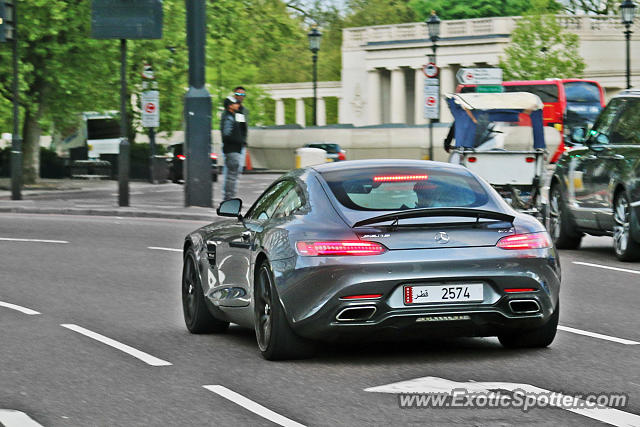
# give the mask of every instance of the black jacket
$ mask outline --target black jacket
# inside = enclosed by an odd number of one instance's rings
[[[222,114],[220,127],[222,136],[223,148],[223,152],[226,153],[235,152],[240,153],[245,144],[245,140],[243,137],[242,126],[241,128],[242,123],[238,123],[235,118],[235,114],[225,110]]]
[[[241,123],[239,123],[241,130],[242,135],[243,145],[247,145],[248,128],[249,124],[249,110],[245,106],[241,105],[239,111],[238,109],[238,113],[243,114],[245,117],[245,122]]]

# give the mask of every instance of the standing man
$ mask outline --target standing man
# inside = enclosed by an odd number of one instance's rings
[[[246,97],[246,90],[241,86],[236,86],[233,91],[233,97],[239,102],[240,106],[238,111],[240,124],[241,129],[242,133],[243,143],[242,151],[241,152],[242,156],[240,168],[240,172],[242,172],[245,166],[247,143],[248,132],[249,122],[249,111],[247,107],[242,103]]]
[[[234,198],[237,190],[237,185],[238,175],[241,170],[242,160],[242,152],[244,144],[241,116],[239,112],[240,104],[236,98],[230,96],[224,100],[224,110],[222,114],[220,127],[222,136],[225,170],[223,188],[223,200]]]

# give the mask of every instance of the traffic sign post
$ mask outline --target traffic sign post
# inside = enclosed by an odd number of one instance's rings
[[[149,142],[150,148],[149,167],[150,183],[157,184],[156,176],[155,159],[156,154],[155,133],[155,128],[159,127],[159,115],[160,111],[159,102],[159,93],[157,90],[153,68],[150,64],[144,64],[142,73],[143,81],[143,88],[147,89],[150,85],[154,90],[145,90],[141,95],[141,121],[143,127],[149,128]]]
[[[429,160],[433,160],[433,147],[434,143],[433,134],[433,122],[439,119],[440,99],[440,89],[439,80],[436,76],[432,78],[426,78],[424,86],[424,100],[423,104],[424,118],[429,119],[429,136],[430,140],[429,149]],[[437,77],[437,68],[435,74]]]

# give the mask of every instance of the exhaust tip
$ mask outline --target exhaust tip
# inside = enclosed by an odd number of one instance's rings
[[[338,313],[335,320],[342,322],[357,321],[364,321],[370,319],[375,313],[377,309],[375,306],[356,306],[354,307],[349,307],[345,308]]]
[[[537,301],[532,299],[525,300],[513,300],[509,301],[509,306],[512,312],[519,314],[527,314],[536,313],[540,311],[540,307]]]

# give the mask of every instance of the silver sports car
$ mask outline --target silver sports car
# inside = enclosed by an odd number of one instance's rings
[[[497,336],[505,347],[546,347],[555,337],[559,314],[560,265],[558,255],[544,227],[534,217],[516,212],[485,182],[463,167],[437,162],[405,160],[369,160],[332,163],[291,171],[273,182],[243,216],[241,199],[226,200],[218,207],[218,215],[232,218],[212,223],[189,234],[185,239],[182,284],[183,309],[186,325],[191,333],[224,332],[231,322],[255,329],[258,347],[265,358],[271,360],[310,356],[319,341],[446,336]]]

